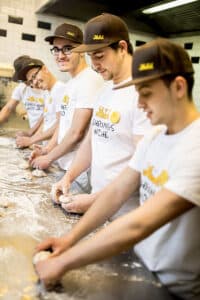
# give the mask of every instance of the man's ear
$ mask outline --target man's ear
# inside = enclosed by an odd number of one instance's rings
[[[127,50],[128,49],[127,42],[124,40],[120,40],[119,43],[119,48],[121,48],[121,50]]]
[[[180,98],[181,97],[186,93],[187,87],[187,83],[185,78],[181,76],[177,76],[175,79],[176,88],[177,94]]]

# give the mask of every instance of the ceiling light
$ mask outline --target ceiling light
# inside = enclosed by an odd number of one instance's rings
[[[173,1],[163,4],[156,6],[146,9],[145,8],[142,12],[145,14],[151,14],[161,11],[169,9],[175,7],[179,6],[193,2],[198,1],[196,0],[177,0]]]

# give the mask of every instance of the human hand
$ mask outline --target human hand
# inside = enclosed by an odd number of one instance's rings
[[[71,241],[67,234],[66,236],[58,237],[59,238],[53,237],[51,237],[43,241],[36,246],[36,253],[38,252],[50,250],[51,252],[50,258],[56,256],[60,254],[66,250],[71,246]]]
[[[17,131],[16,136],[15,134],[16,139],[18,136],[29,136],[29,132],[27,131]]]
[[[58,261],[60,261],[59,256],[55,257],[51,257],[44,260],[42,260],[38,262],[34,265],[37,275],[38,274],[40,281],[40,282],[45,289],[51,291],[57,288],[58,285],[61,286],[60,281],[62,277],[64,274],[64,266],[63,264]]]
[[[33,168],[40,169],[46,169],[50,166],[52,162],[49,158],[48,155],[43,155],[38,157],[37,157],[31,161],[31,165]]]
[[[68,195],[71,184],[69,177],[68,178],[67,173],[62,179],[54,184],[53,184],[51,192],[51,195],[52,199],[55,203],[59,203],[60,202],[59,199],[60,196],[63,195],[67,196]]]
[[[86,212],[92,204],[94,202],[95,198],[93,194],[78,194],[76,195],[68,196],[64,197],[64,195],[60,200],[62,208],[68,212],[73,213],[79,213],[81,214]]]
[[[45,147],[42,146],[37,144],[33,144],[33,146],[34,150],[32,151],[30,156],[29,158],[30,164],[36,157],[47,154],[48,152]]]
[[[22,148],[29,147],[32,143],[31,139],[30,137],[22,136],[17,136],[16,139],[16,143],[17,147]]]

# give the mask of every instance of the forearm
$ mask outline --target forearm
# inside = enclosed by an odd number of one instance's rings
[[[8,116],[9,117],[12,110],[7,107],[3,107],[1,111],[0,112],[0,123],[2,123],[8,120]]]
[[[54,161],[66,154],[74,150],[74,149],[77,144],[82,138],[83,137],[82,134],[72,133],[74,132],[69,131],[65,136],[61,143],[56,146],[49,154],[49,159],[53,161]]]
[[[43,122],[43,116],[41,116],[38,120],[36,124],[31,128],[27,131],[27,135],[30,137],[39,132],[42,130]]]
[[[57,127],[54,132],[52,137],[51,138],[48,142],[49,143],[45,146],[46,152],[46,154],[51,152],[57,145],[58,135],[58,127]]]
[[[80,242],[62,254],[58,259],[63,267],[63,273],[70,270],[77,268],[106,259],[114,255],[116,255],[128,249],[136,243],[138,242],[139,238],[142,234],[137,225],[132,226],[132,215],[131,213],[127,215],[114,221],[103,229],[94,235],[90,238]]]
[[[92,154],[91,145],[91,135],[90,131],[89,131],[84,139],[81,144],[76,154],[68,171],[65,176],[68,178],[66,179],[71,181],[69,182],[73,182],[75,178],[79,176],[82,172],[86,171],[91,165],[91,161],[92,157],[91,152]]]
[[[46,140],[50,139],[53,135],[57,126],[57,124],[53,125],[52,127],[45,131],[39,130],[39,133],[38,131],[31,137],[32,143],[32,144],[35,143]]]
[[[123,204],[130,196],[132,192],[136,189],[137,182],[132,182],[128,185],[125,184],[126,178],[123,178],[125,173],[124,172],[128,169],[125,169],[116,179],[102,190],[100,191],[91,207],[87,211],[77,224],[73,228],[71,232],[69,233],[72,244],[74,244],[82,238],[103,224],[108,220],[109,220],[111,216],[115,214]]]

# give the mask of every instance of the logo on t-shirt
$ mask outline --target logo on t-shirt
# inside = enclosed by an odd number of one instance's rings
[[[108,139],[110,138],[110,133],[115,131],[115,124],[119,123],[120,121],[120,117],[121,117],[120,113],[116,111],[112,111],[112,110],[102,106],[100,106],[96,112],[95,115],[97,118],[94,117],[92,123],[94,130],[94,134],[100,137],[102,137]]]
[[[158,186],[163,186],[169,179],[168,172],[165,170],[161,171],[161,172],[158,176],[154,176],[153,173],[154,166],[153,168],[153,166],[149,166],[147,169],[143,170],[143,175],[147,177],[151,182]]]

